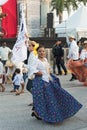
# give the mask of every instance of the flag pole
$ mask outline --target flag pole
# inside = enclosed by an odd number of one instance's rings
[[[27,31],[26,23],[25,20],[23,8],[23,5],[21,5],[21,20],[19,30],[18,36],[15,44],[12,51],[13,52],[12,61],[16,63],[16,64],[20,62],[22,62],[27,59],[27,43],[29,39]]]

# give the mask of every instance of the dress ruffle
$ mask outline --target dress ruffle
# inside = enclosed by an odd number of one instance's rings
[[[41,77],[37,76],[34,78],[32,84],[33,82],[32,94],[33,92],[33,99],[35,110],[38,114],[44,121],[52,123],[61,122],[65,119],[70,117],[72,116],[79,111],[82,106],[76,99],[65,90],[62,88],[59,80],[56,76],[52,75],[51,74],[52,79],[49,83],[44,81],[43,81]]]

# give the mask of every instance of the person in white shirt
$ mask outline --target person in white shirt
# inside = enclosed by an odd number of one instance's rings
[[[69,48],[68,59],[72,59],[73,61],[77,61],[79,58],[79,48],[75,40],[75,37],[73,36],[69,36],[70,45]],[[71,81],[75,80],[76,78],[74,74],[72,74],[72,76],[70,80]]]
[[[27,68],[28,72],[28,81],[26,87],[26,88],[32,95],[32,80],[34,75],[33,74],[36,70],[35,71],[35,67],[34,67],[37,61],[36,60],[37,58],[34,53],[35,42],[31,41],[30,40],[28,46],[28,50],[30,53],[28,59],[28,64],[24,64],[24,67]],[[28,105],[30,106],[34,104],[32,104],[32,103]]]
[[[87,39],[85,42],[84,40],[83,47],[83,48],[80,54],[79,60],[75,61],[72,61],[72,60],[68,62],[68,68],[70,68],[70,69],[74,74],[80,82],[82,82],[84,86],[87,86]],[[69,62],[71,62],[70,64],[69,66]]]
[[[15,75],[12,81],[12,82],[14,86],[14,90],[16,93],[16,95],[20,95],[19,86],[20,88],[21,82],[22,80],[23,82],[23,77],[20,72],[20,69],[18,67],[15,71]]]
[[[10,51],[11,53],[11,49],[8,47],[7,46],[6,42],[2,43],[2,46],[0,48],[0,57],[1,55],[3,65],[5,65],[5,64],[8,59],[8,55]]]
[[[83,85],[87,87],[87,40],[85,40],[83,44],[83,48],[80,55],[80,59],[82,64],[82,66],[78,68],[81,70],[78,75],[78,78],[79,80],[79,81],[83,82]],[[79,77],[81,77],[83,78],[79,78]]]
[[[85,40],[83,44],[83,48],[80,55],[80,60],[84,60],[83,61],[87,60],[87,40]]]
[[[8,61],[8,55],[10,51],[11,53],[11,49],[8,47],[7,46],[6,42],[2,43],[2,46],[0,48],[0,57],[1,55],[3,65],[5,66],[7,59]],[[5,67],[5,73],[7,73],[7,67]]]
[[[5,88],[3,84],[3,74],[4,70],[3,63],[1,61],[1,56],[0,59],[0,87],[1,87],[0,91],[3,92],[5,91]],[[1,89],[2,89],[2,90],[1,91]]]

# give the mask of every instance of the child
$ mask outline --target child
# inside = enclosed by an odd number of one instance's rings
[[[19,86],[20,88],[21,82],[22,80],[23,82],[23,77],[20,73],[20,69],[18,67],[15,71],[15,75],[12,81],[12,82],[14,86],[14,90],[12,91],[16,92],[16,95],[20,95]]]
[[[6,62],[5,67],[7,67],[6,80],[5,82],[8,83],[12,83],[12,76],[15,71],[16,67],[14,63],[13,63],[11,59],[12,57],[12,52],[9,52],[8,56],[8,60]]]
[[[0,87],[3,89],[0,89],[1,92],[4,92],[5,90],[5,88],[3,84],[3,69],[4,71],[3,63],[1,61],[1,56],[0,58]]]

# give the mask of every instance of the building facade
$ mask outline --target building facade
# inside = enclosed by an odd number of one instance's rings
[[[25,9],[25,14],[27,29],[30,36],[31,37],[42,37],[44,34],[44,28],[46,27],[47,21],[47,13],[51,12],[50,11],[50,4],[51,0],[17,0],[18,8],[18,12],[20,12],[20,4],[23,4]],[[18,13],[18,17],[20,20],[20,17]],[[21,22],[17,23],[20,24],[20,23]]]

